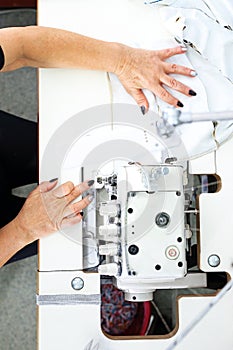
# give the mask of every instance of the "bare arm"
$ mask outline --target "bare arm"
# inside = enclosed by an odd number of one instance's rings
[[[0,29],[0,42],[5,55],[5,63],[3,71],[13,70],[25,66],[41,67],[74,68],[80,68],[100,70],[105,70],[111,72],[115,72],[122,56],[123,45],[115,43],[109,43],[91,38],[72,32],[59,29],[34,26],[16,27]]]
[[[15,222],[14,220],[2,228],[0,230],[0,245],[1,249],[0,258],[0,267],[4,265],[15,253],[21,249],[26,245],[23,240],[23,239],[19,234],[18,230],[16,228]]]
[[[7,71],[16,69],[24,66],[43,67],[70,68],[76,68],[100,70],[115,73],[118,77],[128,93],[135,99],[139,106],[144,106],[146,110],[149,108],[148,102],[141,89],[148,89],[168,103],[175,106],[180,106],[179,101],[164,89],[164,85],[168,86],[188,96],[192,96],[194,92],[187,86],[174,79],[170,74],[174,73],[192,77],[196,74],[189,68],[173,64],[166,62],[166,59],[177,54],[182,54],[186,51],[181,47],[155,51],[131,48],[123,44],[98,40],[75,33],[59,29],[34,26],[27,27],[7,28],[0,30],[0,45],[2,46],[5,56],[5,64],[2,71]]]

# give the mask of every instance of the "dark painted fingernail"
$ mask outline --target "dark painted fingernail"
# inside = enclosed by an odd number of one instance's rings
[[[182,104],[179,100],[177,103],[178,108],[179,107],[183,107],[184,106],[183,103]]]
[[[197,72],[192,70],[190,73],[190,75],[194,77],[198,75],[198,73]]]
[[[54,178],[48,181],[51,182],[51,183],[57,181],[58,179],[59,178]]]
[[[83,217],[84,213],[82,212],[78,213]]]
[[[93,180],[89,180],[87,183],[89,187],[93,185],[95,181]]]
[[[140,108],[143,115],[145,115],[146,111],[146,107],[145,106],[141,106]]]
[[[194,96],[198,95],[196,93],[196,92],[190,89],[189,91],[189,95]]]

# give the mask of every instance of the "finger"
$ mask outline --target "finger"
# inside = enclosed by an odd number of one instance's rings
[[[194,91],[189,87],[178,81],[173,77],[171,76],[166,75],[160,79],[166,85],[171,88],[180,92],[188,96],[195,96],[196,94],[196,92]]]
[[[83,182],[74,187],[67,198],[68,201],[71,202],[78,197],[84,192],[90,188],[94,183],[94,180],[89,180],[84,182]]]
[[[185,75],[186,76],[194,77],[198,74],[192,69],[187,67],[174,64],[166,62],[164,62],[164,71],[168,74],[172,73],[177,74]]]
[[[128,90],[128,92],[134,99],[138,105],[141,109],[143,114],[144,114],[148,111],[149,107],[149,104],[147,99],[145,95],[142,90],[138,89],[131,89],[133,90]]]
[[[178,54],[182,54],[187,52],[187,48],[186,47],[178,46],[177,47],[164,49],[162,50],[157,51],[157,55],[163,60],[168,58],[174,55]]]
[[[61,228],[69,227],[74,225],[80,223],[82,219],[82,217],[79,212],[78,214],[77,214],[73,216],[68,218],[64,218],[62,221]]]
[[[86,181],[85,181],[81,183],[76,186],[80,191],[80,193],[82,193],[88,189],[92,186],[94,185],[94,180],[88,180]]]
[[[183,106],[182,102],[181,102],[169,93],[166,89],[161,86],[159,86],[154,93],[155,93],[155,95],[162,99],[162,100],[175,107],[183,107]]]
[[[63,213],[64,217],[69,217],[71,215],[79,213],[79,212],[90,204],[93,199],[93,197],[92,195],[88,195],[81,200],[75,203],[68,205],[65,209]]]
[[[67,182],[61,185],[53,191],[53,195],[58,198],[61,198],[68,195],[74,188],[74,184],[70,181]]]
[[[40,192],[42,193],[47,192],[51,190],[57,185],[58,179],[59,178],[54,178],[56,179],[53,179],[49,181],[45,181],[40,183],[38,187],[37,187],[39,191]]]

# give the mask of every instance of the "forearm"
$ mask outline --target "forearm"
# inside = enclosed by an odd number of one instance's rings
[[[105,71],[115,73],[127,92],[133,97],[144,113],[149,107],[149,103],[143,91],[145,88],[166,102],[176,107],[183,107],[183,103],[169,93],[165,87],[169,87],[182,93],[187,96],[195,96],[196,92],[174,78],[171,74],[177,74],[194,77],[198,74],[190,68],[167,62],[168,59],[177,54],[184,54],[187,49],[181,46],[160,50],[146,50],[129,47],[120,43],[107,42],[98,40],[75,33],[59,29],[34,26],[25,27],[9,28],[0,29],[0,41],[5,57],[5,62],[1,71],[9,71],[26,66],[56,68],[78,68]]]
[[[4,227],[0,229],[0,267],[1,267],[17,252],[29,243],[30,242],[26,242],[23,238],[22,232],[20,230],[17,226],[15,220],[13,220],[5,226]]]
[[[19,28],[8,28],[0,30],[0,45],[2,46],[5,56],[5,63],[3,71],[8,71],[25,66],[44,67],[67,68],[76,68],[102,70],[112,72],[120,71],[124,58],[125,46],[118,43],[112,43],[98,40],[75,33],[59,29],[33,26]]]

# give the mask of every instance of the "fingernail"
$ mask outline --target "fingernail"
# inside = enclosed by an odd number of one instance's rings
[[[195,71],[192,71],[191,70],[190,75],[194,77],[198,75],[199,74]]]
[[[88,198],[89,201],[91,202],[94,198],[94,196],[93,195],[89,195]]]
[[[183,46],[181,46],[181,50],[184,52],[188,51],[187,50],[187,47]]]
[[[54,182],[58,180],[58,178],[54,178],[48,181],[51,183]]]
[[[177,103],[178,108],[179,107],[183,107],[184,106],[183,103],[182,104],[179,100]]]
[[[196,93],[196,92],[190,89],[189,91],[189,95],[194,96],[198,95]]]
[[[146,107],[145,106],[141,106],[140,108],[143,115],[145,115],[146,111]]]
[[[93,180],[89,180],[87,183],[89,187],[93,185],[95,181]]]

